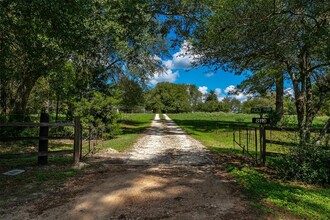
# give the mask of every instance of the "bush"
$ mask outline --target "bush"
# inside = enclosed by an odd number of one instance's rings
[[[276,168],[280,177],[291,180],[301,181],[305,183],[314,183],[316,184],[329,183],[330,177],[329,156],[322,148],[316,145],[307,144],[302,146],[297,146],[290,148],[290,152],[286,155],[282,156],[276,163]]]
[[[120,127],[117,122],[121,115],[117,112],[117,108],[119,101],[115,97],[105,95],[99,92],[93,91],[88,94],[87,98],[83,98],[80,102],[76,103],[76,110],[75,115],[81,117],[81,121],[84,127],[98,128],[96,129],[105,131],[105,137],[111,137],[121,132]]]

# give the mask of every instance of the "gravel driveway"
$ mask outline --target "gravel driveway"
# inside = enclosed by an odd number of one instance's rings
[[[220,165],[216,165],[209,159],[207,150],[203,145],[186,134],[172,121],[165,114],[166,120],[160,120],[157,114],[148,131],[134,146],[132,151],[125,154],[115,154],[111,151],[100,156],[102,162],[108,166],[100,172],[95,172],[70,182],[64,188],[53,195],[42,199],[37,202],[21,206],[14,212],[2,219],[66,219],[81,220],[104,219],[241,219],[257,219],[264,218],[257,209],[248,205],[248,198],[240,191],[235,182],[229,177]],[[106,161],[122,161],[115,165]]]
[[[205,147],[199,142],[189,136],[180,128],[165,114],[165,121],[160,120],[159,116],[157,113],[152,123],[148,134],[142,138],[134,145],[133,150],[127,158],[127,163],[135,165],[143,164],[148,165],[166,164],[181,165],[201,165],[212,164],[212,162],[206,155],[207,151]]]

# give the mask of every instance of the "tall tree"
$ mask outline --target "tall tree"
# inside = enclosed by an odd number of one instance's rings
[[[120,94],[121,99],[120,106],[123,111],[130,112],[134,110],[134,108],[140,107],[144,106],[144,92],[143,88],[139,83],[139,82],[133,79],[129,79],[128,77],[122,77],[120,80],[119,84],[119,88],[121,92],[121,96]]]
[[[120,74],[131,74],[143,81],[162,68],[160,60],[155,58],[155,54],[159,56],[167,51],[167,42],[163,40],[173,29],[180,35],[194,29],[194,22],[204,14],[199,10],[202,6],[195,1],[185,0],[161,1],[145,0],[141,1],[131,0],[123,1],[117,0],[105,1],[101,0],[91,1],[86,0],[66,1],[62,0],[48,1],[31,0],[31,1],[17,0],[19,1],[1,1],[0,6],[0,66],[1,72],[0,93],[2,112],[20,113],[24,112],[32,89],[39,78],[47,75],[67,62],[72,62],[75,68],[75,79],[76,95],[78,102],[83,96],[87,96],[91,90],[106,90],[109,82],[116,83]]]
[[[330,2],[323,0],[308,1],[300,0],[293,1],[285,0],[275,1],[271,0],[259,1],[251,1],[239,0],[235,1],[221,0],[210,3],[211,14],[195,33],[196,38],[192,40],[195,52],[200,55],[200,64],[213,65],[217,68],[227,68],[239,73],[245,70],[259,70],[270,65],[281,66],[289,76],[293,85],[300,136],[302,143],[309,141],[312,122],[316,114],[325,101],[329,98],[322,89],[320,83],[329,75],[330,61],[329,45],[330,29]],[[317,93],[313,91],[313,84],[321,94],[316,98],[319,102],[314,102]]]
[[[146,98],[147,108],[155,111],[170,112],[178,113],[181,112],[191,112],[193,109],[195,103],[190,100],[195,100],[195,96],[201,97],[201,94],[195,93],[190,93],[191,85],[178,84],[174,84],[166,82],[162,82],[157,84],[155,88],[149,91]]]
[[[216,101],[217,102],[218,101],[217,96],[218,95],[216,95],[214,90],[211,90],[209,94],[207,94],[205,101],[205,102]]]
[[[90,7],[88,2],[83,0],[69,2],[60,0],[50,2],[46,1],[3,1],[0,5],[0,23],[1,49],[0,53],[2,58],[1,63],[1,76],[1,91],[6,94],[2,96],[3,111],[9,111],[20,114],[24,112],[30,93],[39,77],[44,76],[52,69],[62,65],[64,61],[70,59],[68,51],[78,50],[84,47],[85,34],[87,33],[84,23],[86,15],[89,11]]]

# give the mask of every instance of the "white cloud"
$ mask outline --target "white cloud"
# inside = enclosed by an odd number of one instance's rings
[[[294,97],[294,90],[292,88],[288,88],[284,90],[284,95],[285,95],[289,96]]]
[[[179,72],[177,71],[173,73],[172,70],[167,70],[166,72],[162,73],[158,73],[158,72],[154,74],[154,76],[150,79],[149,84],[153,85],[154,87],[157,83],[162,82],[169,82],[174,83],[179,75]]]
[[[237,99],[241,102],[245,102],[247,100],[248,96],[242,93],[238,93],[237,95],[233,95],[230,97],[233,97]]]
[[[204,95],[208,93],[208,91],[207,93],[208,87],[204,86],[200,86],[198,89],[198,91],[199,91]]]
[[[215,90],[215,94],[218,96],[220,96],[221,92],[221,89],[220,88],[216,88]]]
[[[230,94],[231,93],[236,91],[236,87],[233,85],[228,86],[224,91],[225,91],[225,92]]]
[[[184,41],[181,46],[180,50],[172,56],[172,60],[169,60],[163,61],[164,66],[169,69],[189,69],[192,67],[192,63],[198,58],[198,55],[192,54],[192,53],[188,51],[191,46],[189,42],[185,41]]]
[[[225,96],[226,95],[222,94],[222,90],[219,88],[217,88],[213,91],[215,91],[215,93],[217,96],[218,101],[222,101],[225,97]]]
[[[237,86],[231,85],[229,86],[224,90],[228,95],[230,98],[235,98],[239,100],[241,102],[243,102],[247,100],[248,96],[243,93],[244,92],[239,92],[236,94],[237,93],[233,94],[235,91],[236,93],[237,88],[235,87]]]
[[[161,61],[162,60],[159,56],[155,55],[153,55],[152,58],[156,61]]]
[[[210,77],[214,76],[214,73],[212,72],[208,73],[205,74],[206,77]]]

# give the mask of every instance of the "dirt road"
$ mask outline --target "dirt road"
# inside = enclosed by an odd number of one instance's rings
[[[157,114],[147,134],[136,143],[131,152],[124,154],[115,154],[111,152],[100,154],[90,160],[90,164],[97,163],[107,168],[96,174],[87,175],[73,181],[49,198],[42,199],[38,202],[24,205],[9,215],[4,216],[5,219],[75,219],[79,220],[100,219],[260,219],[259,212],[249,206],[246,199],[236,186],[219,165],[214,164],[208,156],[208,151],[203,145],[186,134],[172,121],[166,115],[166,120],[160,120]]]

